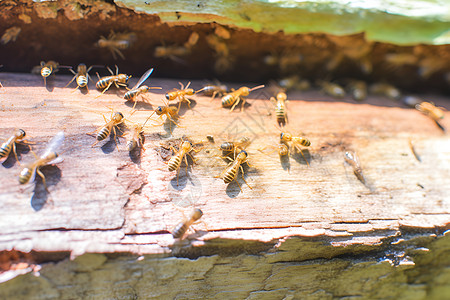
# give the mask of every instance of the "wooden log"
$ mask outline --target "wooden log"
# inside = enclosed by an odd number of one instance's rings
[[[5,258],[3,281],[23,272],[29,273],[2,284],[1,298],[11,298],[23,283],[32,284],[21,294],[28,298],[37,297],[36,289],[42,297],[66,299],[83,295],[104,298],[135,295],[145,298],[217,298],[340,297],[355,295],[366,297],[406,297],[416,290],[418,294],[437,299],[448,289],[448,273],[434,259],[448,260],[449,239],[443,233],[449,226],[450,140],[434,122],[419,112],[392,101],[371,96],[364,104],[358,104],[348,98],[336,101],[315,91],[289,94],[287,131],[309,138],[312,143],[305,155],[310,165],[299,155],[292,155],[281,163],[277,153],[265,155],[258,148],[277,144],[280,131],[275,126],[273,107],[264,93],[252,92],[243,112],[222,109],[219,101],[196,95],[190,111],[183,103],[180,123],[170,136],[167,125],[145,128],[145,148],[139,160],[129,154],[121,137],[117,149],[113,140],[92,148],[95,138],[86,134],[105,124],[102,114],[109,118],[111,109],[122,112],[130,122],[144,122],[152,109],[161,104],[164,92],[178,86],[175,80],[152,79],[151,86],[161,86],[163,90],[150,93],[151,105],[137,104],[138,111],[131,115],[132,103],[124,104],[123,93],[112,88],[102,96],[91,87],[89,94],[63,87],[72,78],[59,75],[49,80],[45,89],[41,76],[1,73],[1,135],[7,138],[17,127],[25,130],[35,152],[41,154],[49,139],[62,129],[66,135],[61,156],[65,160],[56,166],[43,168],[49,192],[45,191],[39,179],[34,191],[18,185],[19,165],[12,156],[1,166],[0,250]],[[250,167],[246,169],[245,177],[252,190],[238,177],[242,189],[234,182],[228,185],[216,177],[227,166],[217,149],[221,142],[242,135],[250,137],[252,142],[248,148]],[[216,143],[208,145],[194,157],[198,160],[186,173],[181,167],[178,186],[175,172],[168,172],[161,145],[183,137],[195,142],[206,141],[206,135],[213,135]],[[191,211],[194,206],[204,211],[203,223],[196,226],[197,231],[182,241],[174,241],[169,231]],[[343,152],[347,149],[358,151],[367,185],[362,184],[344,161]],[[424,99],[449,108],[448,99],[434,95],[423,95]],[[20,163],[30,162],[34,157],[24,148],[20,148]],[[416,159],[409,146],[409,140],[413,141],[421,162]],[[402,288],[392,293],[378,287],[391,285]],[[163,287],[167,279],[181,284],[175,288]],[[43,266],[40,278],[32,276],[37,264]],[[447,129],[450,125],[448,112],[440,124]],[[92,279],[89,286],[81,287],[86,278]],[[197,89],[203,84],[195,81],[190,85]],[[65,287],[72,280],[77,287]],[[424,285],[413,286],[414,279]],[[192,261],[176,257],[197,258]]]

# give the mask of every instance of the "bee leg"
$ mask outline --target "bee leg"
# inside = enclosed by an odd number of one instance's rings
[[[214,91],[212,96],[210,100],[210,101],[214,100],[216,96],[218,93],[217,91]]]
[[[238,104],[240,102],[241,98],[239,96],[236,101],[232,107],[231,106],[230,113],[231,113]]]
[[[244,109],[244,107],[246,102],[246,98],[244,97],[242,97],[242,98],[241,113]]]
[[[103,90],[101,94],[95,97],[95,99],[99,97],[105,93],[110,87],[113,83],[114,82],[110,82],[107,87]]]
[[[50,193],[49,192],[47,186],[45,177],[43,173],[37,168],[36,171],[37,174],[42,178],[43,184],[45,188],[46,192]]]
[[[240,168],[243,181],[245,182],[250,189],[253,189],[247,182],[244,177],[244,171],[242,165],[240,165]],[[237,182],[237,179],[236,180]]]
[[[299,151],[306,162],[309,168],[309,165],[310,167],[308,160],[307,160],[299,146],[297,146],[296,144],[295,149]]]
[[[15,156],[16,160],[19,164],[20,166],[20,164],[17,154],[16,147],[16,143],[13,143],[12,146],[12,150]]]
[[[240,184],[239,183],[237,179],[237,178],[234,179],[238,185],[238,187],[239,187],[241,192],[243,193],[243,191]]]
[[[115,51],[123,60],[125,60],[125,56],[123,54],[118,48],[115,47],[111,49],[115,50],[113,51],[113,55]],[[114,59],[116,59],[115,57]]]
[[[270,146],[274,149],[273,150],[267,153],[262,152],[267,148],[269,147],[267,146],[264,147],[257,150],[259,151],[265,155],[268,156],[278,150],[277,149],[276,147]]]
[[[75,75],[72,79],[64,88],[68,87],[76,78],[77,74],[76,76],[76,72]],[[71,71],[74,73],[72,69],[68,69]]]

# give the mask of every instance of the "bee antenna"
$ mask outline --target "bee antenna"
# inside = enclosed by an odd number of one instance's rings
[[[258,89],[263,88],[266,86],[264,85],[260,85],[258,86],[253,88],[248,91],[252,91]]]

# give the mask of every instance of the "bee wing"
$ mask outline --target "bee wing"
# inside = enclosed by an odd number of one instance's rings
[[[132,88],[132,90],[137,89],[152,73],[154,69],[152,68],[150,69],[143,74],[136,85]]]
[[[42,156],[44,157],[48,155],[53,152],[56,152],[62,144],[64,140],[65,136],[63,131],[60,131],[51,139],[47,147]],[[56,159],[54,160],[59,160],[57,159]]]

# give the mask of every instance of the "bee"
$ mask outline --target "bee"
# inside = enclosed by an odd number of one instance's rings
[[[293,89],[302,91],[307,90],[311,88],[311,84],[308,80],[304,79],[301,79],[298,75],[294,75],[292,76],[283,78],[279,80],[277,84],[282,88],[289,90]]]
[[[198,42],[199,36],[197,32],[193,32],[189,37],[187,42],[182,46],[178,46],[174,45],[170,46],[166,46],[164,45],[156,47],[154,51],[154,56],[160,58],[169,58],[174,61],[179,63],[186,64],[186,62],[178,57],[186,56],[191,54],[193,46]]]
[[[232,142],[225,142],[221,144],[220,149],[223,152],[227,154],[233,153],[236,151],[245,150],[251,142],[249,137],[243,136],[236,141]]]
[[[155,112],[161,119],[164,114],[166,117],[170,122],[169,124],[173,123],[179,126],[177,120],[180,119],[180,115],[179,117],[178,112],[179,110],[175,107],[167,105],[169,104],[163,100],[164,102],[164,106],[158,106],[147,119],[147,120],[151,118],[151,117]],[[161,126],[164,122],[164,121],[160,124],[156,125],[157,126]]]
[[[230,157],[225,157],[231,160],[231,161],[223,172],[218,176],[215,178],[219,178],[223,179],[225,184],[229,184],[230,183],[235,179],[242,193],[242,190],[240,186],[238,181],[236,179],[239,169],[241,170],[242,174],[242,178],[247,185],[251,189],[253,189],[246,181],[244,177],[244,171],[242,165],[242,164],[247,163],[249,166],[248,161],[248,155],[246,151],[242,150],[238,153],[237,157],[235,151],[235,158],[233,161]]]
[[[124,50],[129,48],[137,39],[136,33],[120,33],[116,34],[112,30],[107,39],[101,35],[96,45],[101,48],[108,48],[112,54],[114,59],[117,59],[116,54],[118,54],[122,59],[126,59],[120,50]]]
[[[154,69],[152,68],[142,75],[138,82],[132,89],[125,93],[124,98],[128,101],[134,101],[133,109],[134,109],[137,102],[136,99],[138,95],[143,94],[147,92],[151,89],[161,89],[161,87],[149,87],[145,85],[141,86],[142,83],[147,80],[147,79],[152,73]]]
[[[287,97],[286,93],[282,92],[278,92],[276,96],[276,99],[273,97],[270,98],[270,101],[274,104],[275,108],[275,113],[277,121],[280,124],[286,124],[287,120],[287,116],[286,105]]]
[[[178,186],[178,182],[179,168],[182,160],[185,159],[186,169],[186,175],[187,173],[187,169],[188,163],[186,155],[189,155],[193,161],[195,161],[193,157],[191,156],[190,152],[193,151],[197,153],[202,150],[198,150],[194,148],[192,143],[188,141],[181,141],[180,144],[179,149],[181,150],[177,151],[173,146],[170,146],[170,148],[175,154],[170,159],[168,163],[168,169],[170,172],[177,171],[177,184]]]
[[[274,152],[277,151],[280,157],[281,157],[285,156],[289,154],[289,148],[286,142],[280,141],[278,145],[276,147],[272,146],[268,146],[273,148],[273,150],[267,153],[264,154],[269,155]],[[261,151],[260,152],[264,153],[264,150],[269,147],[267,146],[264,147],[257,150]]]
[[[24,167],[20,173],[19,178],[19,184],[25,184],[29,182],[34,182],[36,173],[42,178],[44,186],[47,189],[45,177],[43,173],[39,169],[44,166],[58,163],[62,161],[57,152],[63,142],[65,137],[64,132],[60,131],[50,140],[49,144],[43,154],[39,158],[33,153],[37,159],[32,163],[28,164]]]
[[[220,35],[214,34],[209,34],[205,38],[209,46],[214,50],[216,59],[214,66],[215,71],[220,74],[224,73],[233,67],[234,61],[233,57],[230,55],[230,51],[228,46],[224,39]]]
[[[278,54],[270,54],[264,57],[264,63],[269,66],[277,66],[282,73],[288,73],[291,71],[295,71],[296,69],[303,60],[303,56],[300,54],[295,52],[289,51],[284,51]]]
[[[138,147],[144,150],[143,146],[145,137],[144,136],[144,132],[143,130],[149,118],[147,118],[147,120],[141,125],[142,124],[137,124],[133,126],[131,131],[128,135],[129,137],[127,141],[127,150],[130,152],[137,148]]]
[[[12,150],[14,154],[17,161],[19,161],[18,158],[16,148],[16,143],[26,144],[26,145],[30,144],[30,142],[23,140],[25,138],[26,134],[24,130],[22,129],[18,129],[8,140],[1,145],[0,150],[0,162],[6,160]]]
[[[265,85],[261,85],[251,89],[247,87],[242,87],[238,89],[226,94],[222,99],[222,106],[225,107],[231,107],[230,112],[230,113],[233,111],[237,104],[242,101],[241,111],[243,111],[246,100],[245,96],[248,96],[251,91],[265,87],[263,86]]]
[[[16,26],[13,27],[9,28],[8,28],[2,36],[0,40],[0,42],[4,45],[5,45],[11,41],[15,42],[17,38],[21,31],[21,28]]]
[[[350,151],[346,151],[344,155],[344,158],[346,162],[352,166],[354,173],[359,180],[364,184],[366,183],[365,179],[363,175],[362,170],[360,163],[359,158],[356,153],[357,152]]]
[[[198,91],[197,92],[197,93],[200,92],[206,96],[211,96],[211,100],[213,100],[217,95],[222,96],[226,93],[227,93],[228,89],[226,85],[216,84],[218,85],[207,85]]]
[[[87,91],[88,89],[88,80],[91,79],[88,73],[95,66],[90,66],[88,69],[85,64],[81,63],[82,64],[79,64],[77,68],[77,72],[74,72],[70,67],[69,71],[70,71],[75,75],[72,79],[65,87],[69,86],[74,80],[76,80],[77,86],[75,90],[79,88],[86,87]]]
[[[195,94],[196,93],[193,88],[189,88],[190,84],[190,81],[185,88],[181,82],[179,82],[181,89],[175,89],[165,94],[165,97],[169,102],[178,98],[179,99],[179,103],[178,110],[180,109],[182,101],[183,102],[187,102],[189,108],[191,108],[190,105],[191,101],[186,96],[186,95],[191,96]]]
[[[110,122],[106,120],[105,116],[103,116],[104,120],[105,120],[106,124],[98,128],[94,133],[96,132],[96,140],[92,145],[93,148],[97,143],[106,139],[111,133],[112,130],[116,138],[116,126],[124,122],[124,117],[122,113],[120,112],[114,112],[112,115]],[[92,133],[88,133],[89,135]]]
[[[302,137],[291,136],[293,135],[291,134],[286,132],[282,132],[281,134],[280,132],[280,142],[286,143],[288,142],[292,142],[292,145],[294,149],[301,153],[301,154],[309,167],[309,164],[302,151],[300,146],[309,147],[311,144],[310,140],[306,138]]]
[[[131,78],[131,75],[122,74],[118,74],[118,68],[116,64],[116,76],[109,67],[107,68],[112,75],[111,76],[107,76],[100,78],[99,76],[99,80],[96,84],[96,88],[99,89],[104,89],[101,94],[96,97],[99,97],[108,90],[111,86],[113,83],[119,89],[121,85],[122,86],[126,87],[129,79]]]
[[[60,66],[58,62],[52,61],[44,62],[46,61],[41,61],[39,66],[34,67],[32,71],[32,73],[40,73],[44,80],[44,84],[46,85],[46,78],[58,71],[59,71]]]
[[[343,98],[345,95],[345,90],[339,85],[335,83],[324,81],[319,81],[319,85],[321,86],[323,92],[326,94],[336,98]]]
[[[436,107],[433,103],[429,102],[422,102],[418,104],[416,104],[415,108],[435,121],[439,121],[439,120],[444,118],[444,111],[440,108]]]
[[[362,101],[367,98],[367,85],[364,81],[358,80],[352,80],[348,83],[347,88],[354,99],[358,101]]]
[[[399,90],[393,86],[389,84],[385,83],[375,83],[370,86],[370,91],[371,93],[381,95],[393,100],[398,100],[401,96],[401,94]]]
[[[182,238],[192,224],[197,221],[202,217],[203,213],[200,209],[194,209],[189,219],[183,221],[176,225],[172,231],[172,236],[176,239],[182,239]]]

